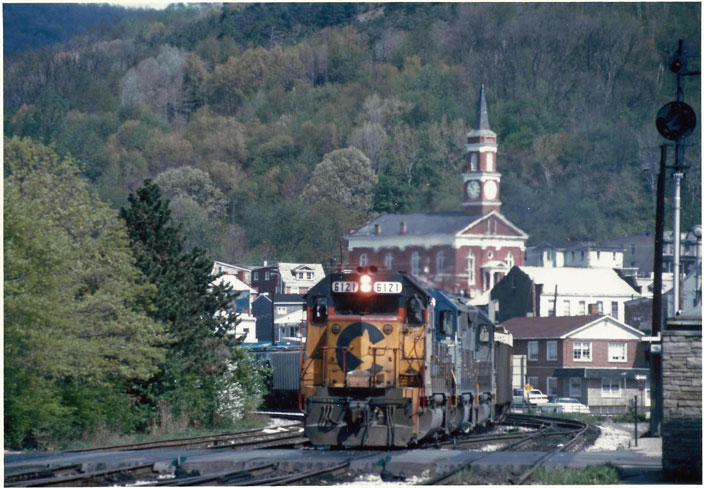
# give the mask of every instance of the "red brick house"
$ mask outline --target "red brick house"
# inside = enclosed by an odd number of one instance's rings
[[[468,133],[465,147],[467,156],[466,167],[463,175],[463,211],[414,214],[389,214],[380,216],[346,236],[350,253],[349,262],[350,266],[369,266],[410,272],[439,288],[476,297],[489,290],[515,265],[520,266],[524,263],[525,243],[529,236],[500,213],[500,192],[501,174],[497,172],[497,136],[489,127],[483,84],[480,91],[475,129]]]
[[[615,414],[625,412],[629,401],[638,396],[640,405],[649,406],[648,365],[645,359],[646,345],[640,341],[644,333],[610,316],[587,315],[559,317],[515,317],[500,324],[513,334],[514,346],[514,356],[525,355],[527,368],[525,381],[548,395],[573,397],[589,407],[592,413]]]

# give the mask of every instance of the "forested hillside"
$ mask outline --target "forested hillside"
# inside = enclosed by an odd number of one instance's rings
[[[597,240],[647,230],[653,223],[652,159],[646,153],[662,144],[653,124],[657,109],[675,97],[675,77],[667,68],[678,39],[685,39],[692,69],[700,69],[700,3],[493,3],[413,4],[277,3],[173,6],[144,19],[127,21],[73,39],[67,43],[19,53],[4,61],[5,136],[28,137],[52,146],[60,157],[70,154],[102,199],[116,208],[127,206],[127,196],[151,177],[171,203],[172,215],[182,225],[188,244],[206,248],[215,259],[250,264],[263,259],[298,260],[337,264],[340,259],[340,237],[377,213],[460,209],[464,135],[471,129],[480,83],[486,85],[490,122],[499,139],[498,168],[502,175],[503,212],[536,242],[546,239]],[[701,140],[698,130],[685,154],[690,167],[683,189],[683,229],[701,221]],[[685,83],[685,99],[700,113],[700,78],[691,76]],[[347,168],[343,179],[334,168]]]

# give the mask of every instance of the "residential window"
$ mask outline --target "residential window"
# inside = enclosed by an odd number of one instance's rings
[[[365,253],[359,255],[359,266],[365,267],[368,263],[368,255]]]
[[[579,315],[586,315],[586,302],[582,300],[583,301],[579,301]]]
[[[415,275],[419,274],[420,270],[420,257],[418,252],[414,251],[412,254],[411,259],[411,273]]]
[[[548,341],[547,344],[547,360],[550,361],[557,361],[557,341]]]
[[[307,272],[306,275],[306,279],[308,279],[308,280],[312,279],[313,273],[311,272]]]
[[[528,347],[527,353],[529,362],[530,361],[537,361],[538,359],[539,349],[539,345],[538,341],[529,341],[527,345]]]
[[[287,308],[284,306],[277,306],[277,311],[276,309],[277,314],[281,315],[285,315],[287,312]]]
[[[538,389],[538,377],[536,376],[528,376],[527,379],[527,383],[531,385],[531,387]]]
[[[555,316],[555,300],[553,299],[549,299],[548,301],[548,305],[547,316],[551,316],[549,317]]]
[[[602,397],[617,398],[621,396],[620,386],[620,382],[618,379],[614,379],[602,378]]]
[[[627,342],[610,342],[608,347],[609,355],[609,361],[616,362],[626,362],[627,358]]]
[[[437,273],[444,273],[445,271],[446,260],[445,259],[445,255],[443,251],[439,251],[437,254],[436,259],[436,265]]]
[[[634,255],[635,255],[636,251],[636,247],[635,244],[632,244],[631,247],[631,254]]]
[[[271,272],[267,271],[266,270],[264,278],[265,280],[269,280],[270,278],[270,273]]]
[[[569,384],[569,397],[581,397],[582,391],[581,378],[575,377],[571,377]]]
[[[547,380],[547,392],[546,394],[550,396],[555,395],[559,395],[558,384],[558,379],[554,377],[548,377]]]
[[[468,253],[466,260],[466,264],[468,279],[468,284],[475,284],[475,258],[474,253],[470,250]]]
[[[598,313],[599,315],[603,315],[603,301],[597,301],[597,305]]]
[[[258,281],[259,279],[259,273],[255,271],[253,274],[253,281]]]
[[[573,359],[576,361],[591,361],[591,342],[575,341],[573,345]]]
[[[612,301],[611,304],[611,316],[618,320],[619,317],[619,303],[616,301]]]
[[[392,253],[388,253],[385,257],[384,262],[384,266],[388,269],[393,269],[394,257]]]
[[[507,265],[509,270],[514,266],[514,257],[512,253],[510,252],[509,252],[506,257],[505,261]]]
[[[570,301],[568,300],[563,300],[563,316],[571,316],[570,303]]]

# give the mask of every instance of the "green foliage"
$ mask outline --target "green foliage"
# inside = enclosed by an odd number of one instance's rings
[[[122,417],[117,415],[117,398],[128,404],[124,385],[135,380],[148,378],[164,358],[163,346],[165,341],[163,327],[145,315],[144,299],[154,291],[151,286],[139,284],[140,275],[128,248],[126,232],[114,213],[87,188],[72,160],[61,158],[51,149],[26,139],[5,139],[4,246],[6,260],[4,298],[5,390],[6,438],[12,447],[41,445],[57,435],[68,436],[109,421],[112,414],[116,428],[130,428],[135,413],[125,406]],[[69,385],[81,384],[83,394],[94,398],[88,409],[82,408],[75,395],[66,395]]]
[[[559,485],[609,485],[618,484],[621,479],[618,469],[614,466],[610,464],[593,466],[582,469],[562,469],[548,468],[541,466],[535,471],[531,478],[536,484]]]
[[[491,127],[498,135],[503,211],[536,242],[545,239],[597,240],[639,231],[653,225],[651,173],[644,173],[643,151],[661,144],[652,122],[655,111],[675,94],[675,76],[657,67],[666,66],[679,38],[685,39],[695,69],[700,40],[699,3],[602,5],[562,4],[301,4],[176,5],[147,19],[105,29],[104,37],[75,39],[64,46],[13,56],[5,70],[5,134],[34,137],[55,145],[59,155],[72,155],[103,197],[119,207],[142,182],[174,167],[193,166],[207,173],[229,202],[226,215],[208,216],[208,238],[192,239],[208,215],[189,202],[171,202],[179,221],[192,222],[188,242],[207,248],[222,259],[267,255],[272,259],[313,253],[301,231],[312,202],[297,202],[319,162],[328,154],[352,145],[369,157],[375,177],[373,212],[458,210],[462,195],[457,181],[463,169],[465,136],[474,118],[480,82],[486,85]],[[682,225],[685,229],[701,221],[701,188],[700,135],[696,132],[685,155],[689,168],[682,194]],[[696,108],[700,105],[699,77],[685,79],[685,100]],[[266,217],[267,225],[256,219],[253,201],[277,215]],[[228,242],[236,232],[240,253]],[[343,227],[320,223],[327,233]],[[325,235],[325,242],[336,242],[341,235]],[[273,226],[281,222],[294,238]]]

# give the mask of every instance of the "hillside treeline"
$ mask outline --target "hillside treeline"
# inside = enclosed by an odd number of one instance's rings
[[[690,67],[699,70],[700,7],[698,3],[647,3],[516,3],[386,4],[362,3],[175,5],[146,20],[133,19],[57,46],[23,52],[6,60],[4,69],[5,135],[27,137],[52,146],[59,156],[71,156],[102,200],[117,208],[126,204],[126,197],[150,177],[170,201],[174,220],[182,224],[187,245],[202,247],[219,260],[250,263],[265,259],[313,261],[332,266],[344,258],[339,237],[377,213],[460,209],[463,144],[474,120],[479,85],[485,83],[491,127],[498,134],[503,212],[537,242],[546,239],[596,240],[647,230],[653,223],[653,164],[662,140],[653,127],[656,110],[675,96],[675,79],[667,66],[680,37],[691,54]],[[697,132],[685,154],[690,167],[683,191],[683,229],[701,221],[700,137]],[[699,111],[699,78],[690,76],[685,83],[685,99]]]

